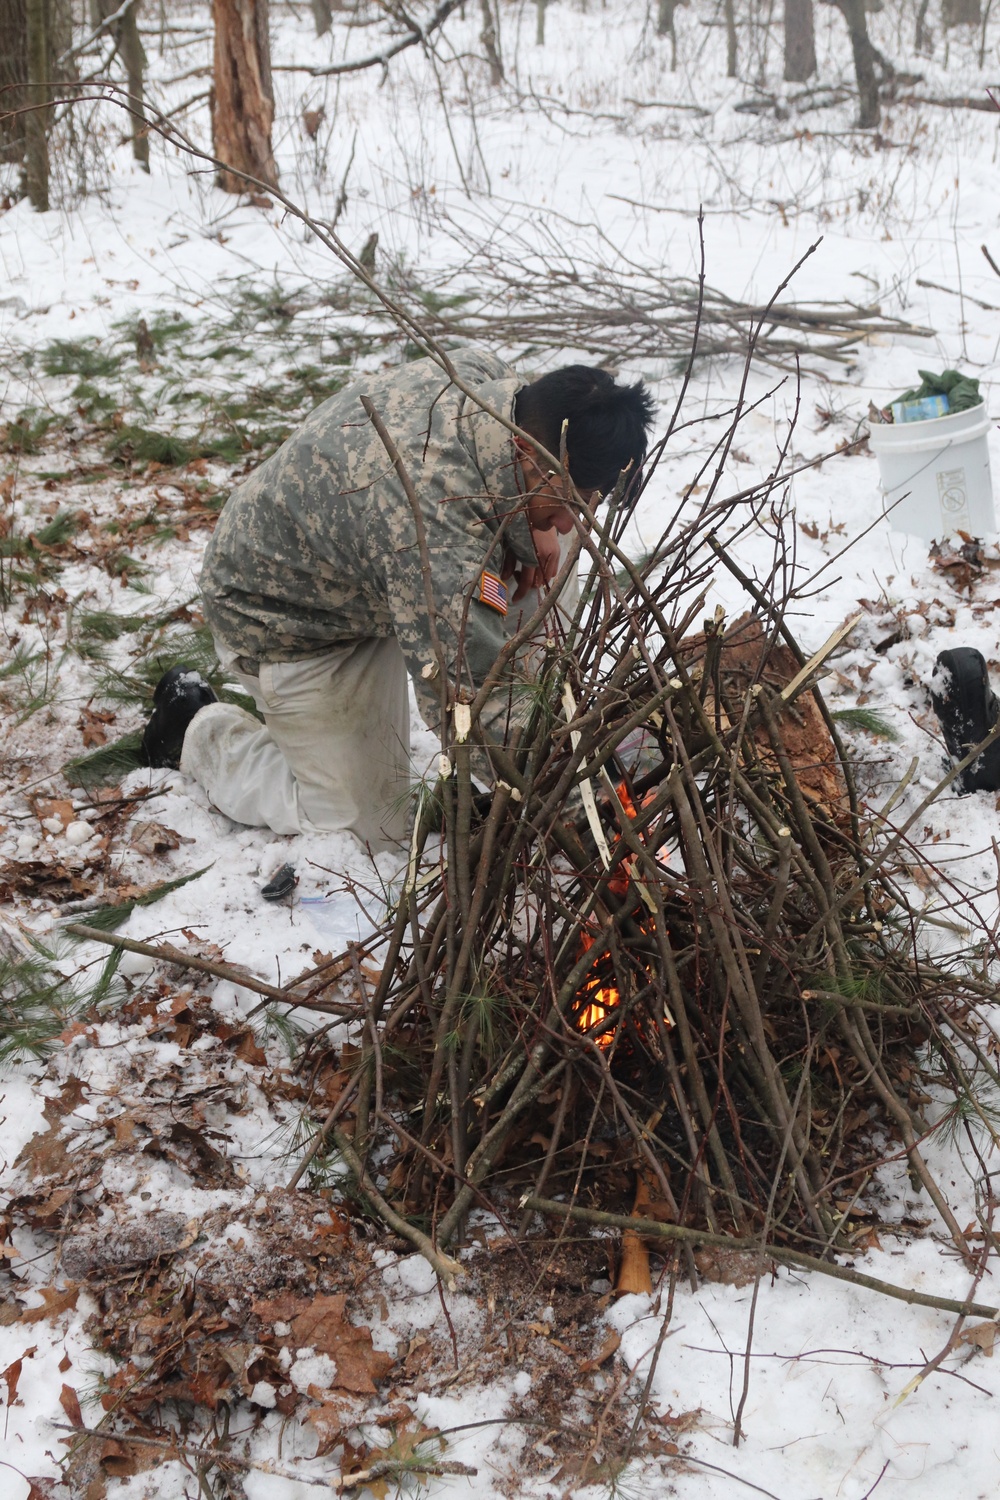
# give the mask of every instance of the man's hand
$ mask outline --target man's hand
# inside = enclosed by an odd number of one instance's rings
[[[501,570],[501,578],[509,584],[513,579],[514,587],[510,599],[511,604],[519,602],[529,590],[540,587],[541,573],[539,567],[522,565],[512,551],[505,549]]]
[[[510,603],[517,603],[532,590],[541,590],[551,583],[558,573],[561,561],[559,531],[551,525],[543,529],[532,528],[532,540],[538,561],[537,566],[521,565],[510,551],[505,552],[501,575],[506,581],[514,577],[516,581]]]

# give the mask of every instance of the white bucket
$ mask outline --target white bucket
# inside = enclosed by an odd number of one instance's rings
[[[984,402],[963,411],[928,420],[898,424],[871,424],[870,445],[878,460],[885,507],[892,527],[929,541],[940,540],[960,530],[979,537],[997,531],[987,439],[991,424]]]

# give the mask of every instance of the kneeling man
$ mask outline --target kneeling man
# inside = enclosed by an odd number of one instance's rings
[[[454,354],[455,373],[479,400],[469,398],[429,359],[354,382],[322,405],[228,500],[206,551],[201,581],[206,615],[223,668],[253,696],[264,722],[234,705],[220,703],[196,671],[175,667],[159,683],[142,745],[149,765],[176,766],[199,782],[219,809],[238,822],[286,833],[345,829],[376,851],[405,840],[410,813],[408,676],[426,724],[439,727],[440,697],[435,631],[453,684],[478,689],[508,638],[510,606],[556,576],[560,537],[575,529],[558,480],[542,467],[533,448],[489,412],[500,413],[557,455],[564,421],[569,475],[588,505],[612,490],[622,470],[643,460],[653,404],[643,383],[622,387],[604,370],[569,366],[527,384],[508,366],[480,349]],[[433,598],[430,613],[414,508],[361,400],[367,397],[391,437],[418,499]],[[495,693],[481,722],[488,733],[502,741],[510,710],[510,681]]]

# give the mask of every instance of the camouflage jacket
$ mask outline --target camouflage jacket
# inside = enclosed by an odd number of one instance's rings
[[[504,546],[526,565],[535,562],[510,432],[459,391],[429,358],[403,368],[358,380],[320,406],[280,449],[230,495],[206,552],[201,580],[206,618],[215,636],[236,654],[259,661],[291,661],[361,638],[395,635],[404,654],[423,719],[436,728],[440,718],[440,682],[430,676],[435,657],[414,517],[400,480],[359,399],[367,394],[394,441],[419,500],[426,532],[437,627],[452,682],[480,686],[507,638],[504,589],[499,580]],[[453,357],[458,374],[496,411],[512,415],[514,395],[523,383],[511,368],[483,350],[464,350]],[[484,728],[501,738],[510,695],[499,691],[483,719]]]

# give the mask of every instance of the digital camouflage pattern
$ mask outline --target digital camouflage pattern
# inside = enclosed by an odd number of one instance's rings
[[[425,722],[436,728],[440,719],[440,683],[424,673],[435,660],[414,517],[398,476],[360,401],[368,395],[396,445],[420,502],[426,530],[438,632],[452,680],[474,689],[483,681],[508,636],[504,614],[477,599],[484,568],[499,575],[505,546],[525,565],[535,562],[510,432],[457,389],[429,358],[403,368],[358,380],[322,404],[270,459],[230,495],[206,552],[201,581],[206,619],[216,638],[241,657],[271,662],[296,660],[361,638],[397,636]],[[512,418],[515,391],[524,383],[509,366],[484,351],[470,350],[452,356],[458,374],[493,409]],[[482,727],[501,737],[510,694],[499,691]]]

